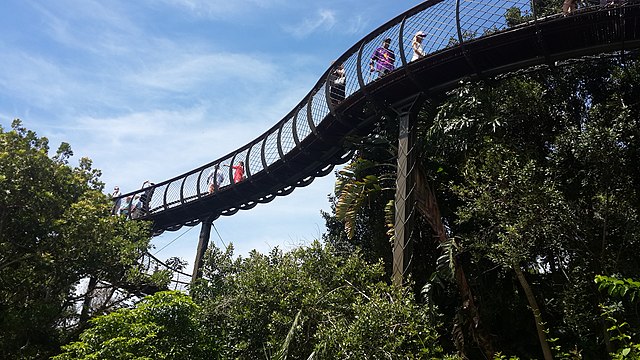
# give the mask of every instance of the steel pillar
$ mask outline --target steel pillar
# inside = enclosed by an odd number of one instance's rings
[[[393,284],[401,285],[405,276],[409,273],[412,257],[412,247],[411,238],[416,208],[414,194],[415,188],[416,155],[414,150],[416,135],[415,126],[419,110],[424,100],[424,96],[420,94],[390,106],[396,113],[399,119],[399,131],[396,188],[395,201],[395,238],[393,244]]]
[[[202,266],[204,255],[208,247],[210,238],[212,224],[214,219],[212,217],[202,221],[201,229],[199,237],[199,244],[198,242],[196,257],[194,263],[192,278],[192,283],[202,276]]]

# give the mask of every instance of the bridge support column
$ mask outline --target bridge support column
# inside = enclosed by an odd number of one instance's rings
[[[192,282],[193,283],[202,276],[202,268],[203,258],[209,244],[210,237],[212,224],[214,219],[212,218],[208,218],[202,221],[201,229],[199,237],[199,242],[197,247],[197,251],[193,269]]]
[[[415,189],[415,182],[416,160],[414,150],[416,135],[415,126],[419,109],[424,100],[423,95],[416,95],[392,106],[399,118],[399,129],[398,152],[396,185],[395,204],[395,237],[393,245],[393,283],[399,285],[403,284],[403,279],[409,271],[412,258],[412,246],[411,239],[416,208],[414,195]]]

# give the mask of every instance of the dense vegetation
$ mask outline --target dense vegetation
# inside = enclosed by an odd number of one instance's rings
[[[593,280],[597,274],[639,280],[640,191],[639,67],[629,54],[623,59],[603,59],[543,70],[521,75],[463,85],[441,99],[431,99],[424,106],[419,122],[417,184],[429,184],[427,191],[418,191],[418,207],[424,193],[437,198],[436,212],[442,220],[447,241],[442,241],[431,220],[424,216],[416,226],[412,275],[416,284],[441,311],[444,325],[440,333],[452,332],[451,343],[442,342],[475,359],[498,351],[523,358],[578,356],[593,359],[605,358],[621,344],[612,337],[608,320],[603,319],[600,304],[610,301]],[[389,163],[395,157],[393,131],[386,131],[374,144],[367,140],[355,143],[361,156],[340,174],[335,212],[343,217],[347,229],[356,229],[351,240],[340,232],[340,219],[326,214],[330,228],[325,240],[337,247],[369,243],[368,224],[383,222],[394,194],[388,180]],[[639,326],[637,300],[627,298],[614,307],[630,333]],[[462,286],[469,286],[474,304],[466,303]],[[394,127],[391,116],[384,127]],[[456,274],[465,273],[466,285]]]
[[[45,358],[62,344],[73,338],[85,327],[90,316],[108,311],[128,297],[104,290],[104,283],[132,289],[143,283],[147,276],[136,271],[135,263],[148,244],[148,231],[143,223],[126,222],[122,219],[109,216],[111,204],[103,194],[98,171],[91,169],[91,161],[83,157],[78,167],[68,166],[68,159],[73,154],[68,144],[62,144],[52,158],[48,157],[48,141],[27,130],[16,119],[10,131],[0,129],[0,357],[5,359],[16,358]]]
[[[148,280],[134,265],[150,242],[144,224],[110,216],[109,201],[89,161],[83,158],[77,168],[67,164],[72,151],[65,143],[50,159],[47,140],[23,128],[19,120],[0,134],[0,350],[1,358],[113,359],[239,359],[485,358],[638,358],[638,299],[640,295],[640,170],[640,63],[628,54],[625,58],[605,58],[465,85],[426,102],[418,119],[416,190],[418,214],[414,225],[411,275],[403,287],[391,286],[390,245],[397,123],[391,115],[383,118],[374,138],[354,139],[358,157],[340,173],[334,198],[335,212],[325,215],[328,227],[323,242],[285,253],[276,249],[269,254],[251,253],[247,258],[235,257],[232,249],[209,249],[200,281],[188,293],[160,292],[143,300],[128,296],[125,290],[96,296],[99,287],[131,289]]]

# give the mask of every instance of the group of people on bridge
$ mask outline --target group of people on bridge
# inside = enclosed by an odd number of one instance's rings
[[[375,49],[370,59],[369,66],[370,74],[369,81],[382,77],[395,69],[396,56],[394,51],[390,47],[392,39],[387,37],[383,40],[381,45]],[[330,99],[336,104],[345,99],[346,72],[343,64],[339,64],[334,69],[330,75],[329,81],[330,87]],[[422,47],[422,42],[426,36],[426,33],[422,31],[417,31],[413,37],[411,45],[412,47],[412,56],[410,61],[415,61],[427,55]]]
[[[111,198],[116,199],[112,210],[112,215],[125,215],[125,216],[133,219],[140,218],[149,211],[149,203],[153,194],[155,184],[147,180],[142,185],[143,192],[138,194],[132,195],[122,198],[121,197],[119,186],[115,186]]]
[[[224,171],[221,171],[217,163],[210,171],[207,176],[207,183],[208,193],[211,194],[217,191],[221,188],[224,181],[225,180]],[[238,183],[242,181],[246,178],[245,176],[244,161],[239,161],[236,165],[232,165],[222,164],[224,166],[232,168],[233,172],[233,184]]]
[[[123,197],[121,192],[119,186],[115,186],[113,191],[110,195],[114,202],[112,209],[112,215],[122,215],[132,219],[139,218],[149,213],[150,207],[150,201],[155,189],[155,184],[147,179],[142,185],[140,193]],[[207,185],[207,194],[212,194],[220,189],[225,180],[224,171],[221,171],[218,163],[209,172],[206,179]],[[236,165],[222,165],[232,168],[233,172],[233,184],[238,183],[246,179],[243,161],[239,161]]]
[[[382,44],[374,50],[369,62],[369,73],[368,82],[377,79],[387,74],[395,69],[396,56],[391,46],[392,39],[388,37],[382,40]],[[346,74],[343,64],[339,64],[334,69],[330,75],[329,81],[330,87],[330,99],[335,105],[345,99],[345,94]],[[563,0],[562,7],[562,12],[565,16],[577,11],[579,3],[587,7],[591,1],[599,2],[599,6],[607,6],[622,5],[640,0]],[[417,31],[411,40],[412,54],[410,63],[426,56],[422,43],[427,34],[422,31]]]

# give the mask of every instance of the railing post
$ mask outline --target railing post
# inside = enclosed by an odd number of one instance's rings
[[[465,43],[464,34],[462,30],[460,14],[460,0],[456,0],[456,7],[455,11],[456,21],[456,28],[460,47],[467,63],[472,71],[476,74],[476,76],[480,78],[482,75],[478,70],[466,47]]]
[[[412,245],[411,241],[415,211],[415,200],[414,196],[415,184],[416,156],[414,149],[416,136],[415,126],[418,112],[424,100],[421,93],[391,106],[392,110],[396,112],[399,118],[399,133],[395,203],[395,238],[393,244],[393,284],[402,285],[403,279],[410,269],[412,254]]]

